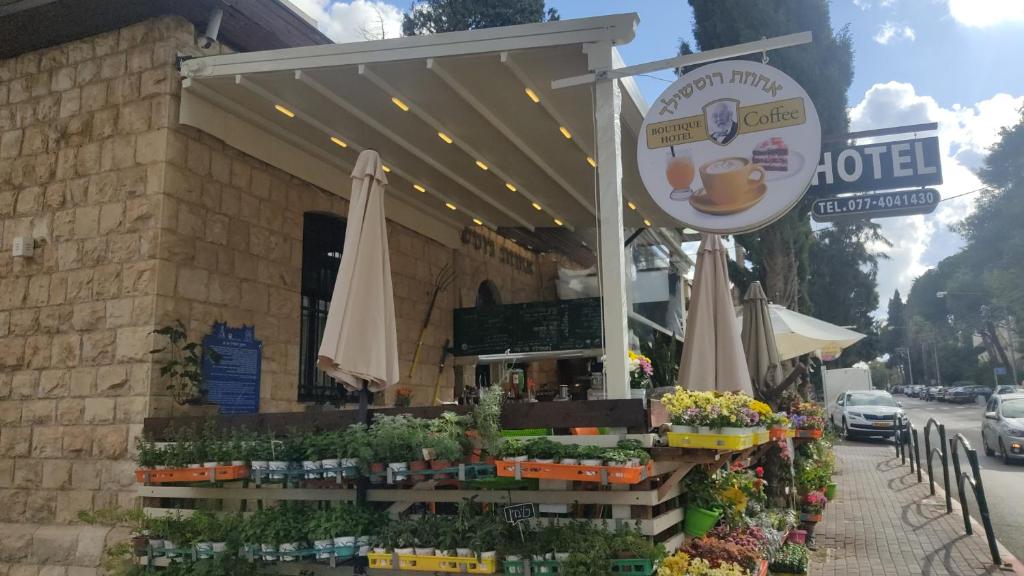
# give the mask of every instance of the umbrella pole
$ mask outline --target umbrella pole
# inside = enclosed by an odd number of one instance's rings
[[[357,421],[369,427],[370,421],[368,407],[370,393],[368,387],[368,382],[364,380],[362,387],[359,393],[359,405],[357,415]],[[356,504],[362,506],[366,504],[369,481],[365,474],[360,474],[357,483]]]

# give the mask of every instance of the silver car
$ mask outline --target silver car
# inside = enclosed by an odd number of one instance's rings
[[[1004,463],[1009,464],[1013,461],[1024,457],[1024,393],[1010,393],[1012,394],[993,395],[988,402],[982,425],[982,441],[986,456],[995,456],[998,451]]]

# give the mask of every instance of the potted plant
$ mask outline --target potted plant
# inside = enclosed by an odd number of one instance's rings
[[[304,548],[303,544],[306,539],[307,531],[305,512],[300,507],[280,506],[281,512],[276,518],[278,523],[274,525],[279,530],[276,534],[280,561],[293,562],[300,559],[296,552]]]
[[[694,537],[702,537],[717,523],[722,514],[721,505],[717,497],[717,488],[713,479],[703,468],[694,468],[684,479],[686,508],[684,514],[684,533]]]
[[[641,354],[630,351],[628,353],[628,361],[630,380],[631,398],[635,398],[643,399],[646,406],[646,400],[647,394],[652,385],[653,367],[649,358]]]
[[[436,544],[439,532],[442,530],[441,523],[435,515],[427,514],[415,521],[415,531],[414,556],[434,556],[436,551]]]
[[[629,466],[634,454],[630,451],[619,448],[605,449],[602,455],[608,466],[615,466],[622,467]]]
[[[160,376],[167,379],[167,388],[175,402],[181,405],[201,403],[206,393],[201,366],[204,359],[208,358],[215,364],[220,362],[222,356],[213,349],[206,349],[199,343],[188,341],[186,327],[179,319],[174,324],[161,327],[152,333],[166,337],[168,341],[168,345],[149,351],[154,355],[168,353],[166,358],[160,364]]]
[[[327,452],[326,442],[329,438],[329,434],[306,433],[294,439],[288,440],[298,444],[294,449],[304,471],[303,477],[306,479],[319,479],[323,477],[323,459]]]
[[[166,468],[166,451],[155,443],[141,435],[136,438],[137,458],[137,462],[140,468],[145,469],[153,469]]]
[[[788,543],[777,553],[770,563],[769,568],[773,574],[806,574],[809,560],[809,553],[807,547],[801,544]]]
[[[598,446],[586,445],[579,448],[578,453],[580,465],[587,466],[602,466],[604,454],[605,449]]]
[[[530,439],[525,444],[525,449],[529,460],[539,463],[543,463],[547,464],[554,463],[555,459],[559,457],[562,451],[562,446],[545,437]]]
[[[210,559],[226,550],[230,532],[234,526],[229,516],[218,516],[207,511],[198,511],[190,518],[194,524],[198,542],[195,546],[198,559]]]
[[[827,502],[827,498],[823,492],[815,490],[807,493],[803,499],[802,510],[805,516],[803,520],[811,522],[820,521],[821,514]]]
[[[559,463],[566,465],[579,465],[579,455],[580,449],[579,445],[573,444],[565,444],[561,448]]]
[[[392,529],[390,535],[392,540],[390,546],[397,555],[402,556],[414,554],[414,547],[417,542],[417,533],[415,521],[408,519],[402,519],[392,523]]]
[[[377,455],[387,464],[387,468],[391,471],[395,482],[400,482],[408,479],[409,462],[420,459],[423,442],[423,425],[416,419],[407,415],[377,415],[370,429],[370,435]]]
[[[339,460],[338,464],[344,477],[357,477],[359,471],[367,472],[374,458],[374,453],[368,428],[362,424],[352,424],[343,433],[337,435],[335,453]]]
[[[256,438],[252,443],[248,445],[246,453],[250,463],[250,473],[253,478],[258,478],[262,480],[269,480],[269,461],[273,459],[272,438],[268,436],[262,436]]]
[[[516,438],[509,438],[502,443],[500,448],[496,454],[503,460],[522,462],[528,459],[525,443],[521,440]]]
[[[500,424],[501,408],[504,396],[500,385],[481,389],[479,403],[473,408],[473,423],[483,449],[490,455],[495,456],[499,454],[499,450],[502,446],[501,428]]]
[[[459,442],[452,437],[435,435],[427,439],[428,448],[432,455],[430,462],[430,468],[433,470],[442,470],[450,468],[462,458],[463,453],[463,449]],[[447,473],[439,473],[432,476],[436,479],[440,480],[452,477]]]

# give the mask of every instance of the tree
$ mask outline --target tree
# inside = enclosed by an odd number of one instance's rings
[[[403,16],[403,32],[406,36],[458,31],[559,20],[558,11],[553,8],[545,9],[545,0],[426,0],[421,2],[415,2]]]
[[[824,136],[845,134],[848,126],[846,93],[853,79],[853,55],[851,38],[847,28],[832,31],[828,0],[795,0],[787,2],[752,2],[748,0],[688,0],[694,11],[694,36],[699,49],[707,50],[800,31],[812,31],[814,44],[776,50],[769,55],[771,64],[787,73],[805,88],[818,110]],[[774,224],[755,233],[736,236],[737,240],[748,252],[756,274],[763,282],[770,300],[785,307],[805,309],[809,301],[806,295],[809,251],[812,238],[808,217],[811,200],[806,200]],[[684,54],[690,47],[684,42],[680,48]]]
[[[848,326],[868,336],[846,351],[838,358],[842,365],[849,366],[860,361],[869,361],[878,356],[881,348],[878,328],[872,314],[878,308],[877,273],[879,256],[867,248],[868,243],[888,243],[880,234],[878,225],[867,221],[836,222],[831,228],[820,230],[809,246],[808,296],[811,304],[810,311],[816,317],[840,326]]]
[[[905,305],[897,288],[889,301],[887,309],[887,320],[882,332],[882,350],[889,354],[888,366],[893,367],[902,363],[901,356],[899,350],[907,345],[905,335],[907,320],[905,314]]]
[[[908,335],[910,340],[922,338],[936,346],[944,381],[950,381],[945,374],[947,364],[951,364],[958,377],[985,382],[991,377],[978,367],[977,355],[984,351],[993,367],[1008,367],[1016,362],[1016,335],[1020,329],[1019,320],[1024,314],[1024,235],[1019,223],[1024,220],[1024,111],[1021,123],[1001,131],[999,141],[992,147],[978,176],[988,187],[978,202],[975,211],[955,227],[967,243],[962,251],[939,262],[937,266],[916,279],[907,301],[907,315],[915,329]],[[982,345],[975,348],[973,338],[978,336]],[[928,359],[922,357],[915,360],[925,366]]]

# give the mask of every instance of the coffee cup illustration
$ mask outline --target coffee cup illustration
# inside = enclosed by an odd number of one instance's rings
[[[738,157],[731,157],[706,162],[700,166],[699,171],[704,187],[704,193],[691,199],[691,202],[698,210],[720,214],[738,212],[755,204],[765,194],[765,171],[761,166],[751,163],[749,159]]]

